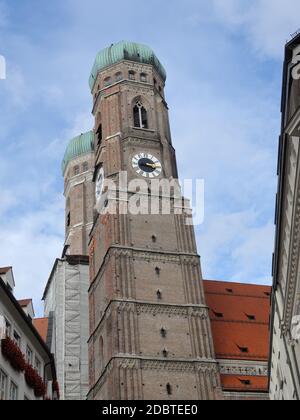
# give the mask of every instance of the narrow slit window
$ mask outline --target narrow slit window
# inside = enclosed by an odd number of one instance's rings
[[[71,223],[71,213],[69,212],[67,216],[67,227],[70,227]]]
[[[98,146],[100,146],[102,142],[103,137],[102,128],[102,124],[100,124],[96,133],[97,135],[97,142]]]
[[[166,386],[167,393],[168,395],[172,395],[172,386],[168,383]]]
[[[166,338],[167,336],[167,330],[164,328],[162,328],[160,332],[162,337],[162,338]]]

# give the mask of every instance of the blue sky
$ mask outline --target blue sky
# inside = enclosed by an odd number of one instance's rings
[[[206,179],[205,223],[196,230],[204,278],[247,282],[270,283],[273,246],[277,151],[280,116],[281,75],[284,43],[299,26],[300,2],[295,0],[170,0],[166,2],[135,0],[107,2],[99,0],[0,0],[0,54],[5,56],[7,63],[7,79],[0,82],[0,266],[13,265],[17,284],[17,297],[33,297],[41,315],[40,298],[55,258],[62,254],[64,225],[63,183],[60,166],[65,147],[69,139],[92,127],[91,106],[88,78],[97,51],[122,39],[145,43],[151,46],[167,69],[168,76],[166,92],[169,105],[174,144],[177,152],[181,177]]]

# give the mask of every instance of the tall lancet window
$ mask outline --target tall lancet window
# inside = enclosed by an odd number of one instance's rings
[[[137,128],[148,129],[148,121],[147,112],[146,110],[140,101],[138,101],[135,106],[134,109],[134,126]]]

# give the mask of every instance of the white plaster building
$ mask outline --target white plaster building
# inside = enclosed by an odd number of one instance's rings
[[[13,295],[14,284],[13,273],[11,268],[0,269],[0,333],[1,337],[0,356],[0,400],[36,400],[43,399],[43,397],[37,397],[33,388],[27,384],[24,371],[20,371],[13,367],[13,359],[11,354],[7,355],[4,350],[4,343],[10,339],[12,344],[21,350],[24,356],[24,361],[34,368],[36,372],[46,385],[46,392],[45,397],[52,399],[58,397],[53,395],[52,386],[52,382],[56,380],[56,375],[54,359],[48,348],[43,340],[40,336],[33,324],[33,317],[34,313],[31,301],[23,301],[22,307]]]
[[[300,150],[299,146],[300,136],[300,54],[300,35],[298,35],[286,45],[285,54],[282,100],[282,124],[279,149],[278,170],[279,182],[277,198],[276,219],[276,247],[274,255],[273,274],[274,281],[271,325],[272,329],[271,335],[270,386],[270,395],[272,400],[300,400],[300,336],[297,330],[300,312],[300,163]]]

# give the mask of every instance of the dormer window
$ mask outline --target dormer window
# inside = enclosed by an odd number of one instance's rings
[[[237,345],[237,346],[241,353],[245,353],[243,354],[249,353],[249,348],[247,347]]]
[[[135,106],[133,111],[134,115],[134,126],[135,128],[148,129],[148,123],[147,112],[143,105],[140,101],[138,101]]]
[[[255,321],[256,320],[256,316],[254,315],[249,314],[245,314],[249,321]]]
[[[223,318],[224,318],[224,317],[223,313],[219,312],[217,312],[213,311],[213,313],[215,317],[220,319]]]

